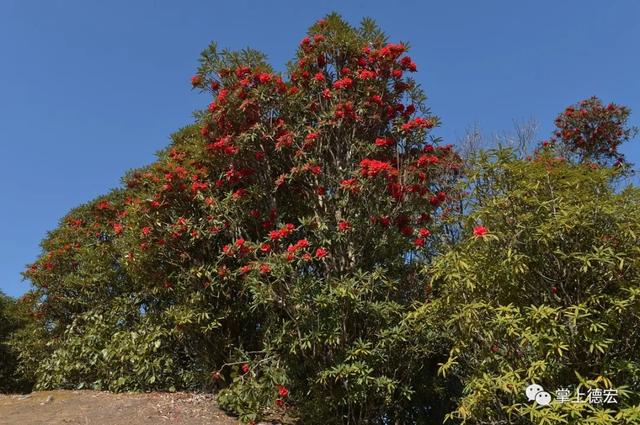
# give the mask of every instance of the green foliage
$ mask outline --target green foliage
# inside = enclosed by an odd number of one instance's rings
[[[16,300],[6,295],[0,291],[0,393],[5,392],[25,392],[29,390],[31,386],[31,382],[27,377],[20,374],[19,369],[18,354],[11,345],[11,339],[14,334],[27,326],[28,318],[25,310],[21,304],[20,300]]]
[[[441,365],[439,373],[459,379],[464,387],[456,409],[448,416],[454,423],[593,424],[631,424],[640,421],[638,406],[640,399],[640,337],[632,329],[640,329],[640,211],[640,190],[632,187],[618,193],[611,188],[615,171],[570,164],[542,153],[529,161],[516,158],[508,151],[501,150],[479,155],[468,179],[474,203],[471,214],[465,218],[467,229],[480,222],[489,232],[483,236],[469,236],[438,259],[429,270],[437,301],[421,308],[421,316],[441,325],[442,332],[452,343],[449,359]],[[534,382],[554,393],[561,388],[570,388],[573,400],[577,391],[587,394],[589,389],[618,389],[618,404],[561,403],[556,400],[547,408],[526,401],[524,389]]]
[[[197,370],[194,366],[194,360],[184,348],[183,335],[166,323],[156,322],[157,318],[146,316],[131,310],[132,302],[121,298],[115,298],[113,303],[77,316],[60,338],[64,345],[55,340],[49,343],[51,355],[39,364],[37,371],[39,389],[64,388],[82,388],[105,389],[113,391],[167,390],[174,391],[178,388],[188,389],[196,387]],[[201,375],[207,375],[207,370],[199,370]]]
[[[231,382],[229,386],[220,391],[218,398],[219,404],[222,408],[236,413],[242,421],[249,422],[258,420],[266,415],[275,415],[289,404],[288,377],[278,357],[266,351],[247,353],[238,351],[236,361],[224,365],[225,368],[229,368],[228,378]]]

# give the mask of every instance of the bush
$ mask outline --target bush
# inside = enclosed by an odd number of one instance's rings
[[[442,335],[447,335],[452,344],[449,358],[440,368],[440,374],[457,377],[464,387],[456,408],[448,417],[456,422],[473,424],[504,423],[632,424],[640,422],[640,354],[640,336],[631,330],[640,328],[640,253],[638,236],[640,232],[640,192],[636,187],[616,192],[612,183],[618,172],[560,160],[546,152],[527,160],[518,159],[507,150],[479,154],[469,180],[474,206],[466,221],[465,240],[438,258],[429,271],[435,294],[435,303],[422,306],[422,317],[427,316],[432,324],[442,323]],[[549,409],[526,401],[526,386],[538,383],[553,394],[563,388],[570,389],[572,401],[578,391],[617,389],[618,404],[599,404],[553,401]]]
[[[5,392],[25,392],[29,390],[32,383],[18,372],[18,355],[11,345],[11,339],[13,335],[25,326],[27,322],[27,318],[24,311],[16,300],[6,295],[0,291],[0,393]]]

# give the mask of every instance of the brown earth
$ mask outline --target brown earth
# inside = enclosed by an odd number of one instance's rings
[[[207,394],[183,393],[124,393],[118,394],[94,391],[72,391],[59,390],[36,392],[26,395],[0,395],[0,425],[67,425],[71,424],[92,425],[155,425],[170,424],[193,425],[238,425],[239,421],[227,415],[217,408],[214,395]]]

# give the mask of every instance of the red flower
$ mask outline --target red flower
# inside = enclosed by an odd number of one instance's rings
[[[402,130],[411,130],[415,128],[426,128],[428,129],[433,127],[435,123],[432,119],[425,119],[421,117],[418,117],[406,123],[401,126]]]
[[[289,245],[287,249],[288,252],[296,252],[297,250],[306,248],[310,246],[310,245],[307,239],[302,239],[297,241],[294,245]]]
[[[191,78],[191,82],[192,86],[196,86],[200,85],[201,81],[202,81],[201,76],[197,75],[195,75]]]
[[[271,245],[267,243],[262,243],[260,247],[260,250],[265,253],[268,253],[271,249]]]
[[[376,77],[377,76],[376,72],[364,69],[359,72],[358,77],[363,80],[372,79]]]
[[[317,72],[314,76],[314,80],[320,82],[325,80],[325,77],[323,73],[321,72]]]
[[[273,230],[269,232],[269,235],[268,235],[271,240],[277,240],[282,238],[282,237],[281,233],[277,230]]]
[[[235,199],[239,199],[245,195],[246,195],[247,192],[246,189],[238,189],[232,193],[232,198]]]
[[[243,67],[238,67],[235,72],[236,76],[239,78],[241,78],[251,73],[251,69],[250,68],[246,66],[241,66]]]
[[[419,167],[437,164],[439,162],[439,158],[437,156],[433,155],[424,155],[417,159],[417,166]]]
[[[338,223],[338,227],[339,231],[344,232],[350,229],[351,227],[351,223],[345,220],[340,220]]]
[[[413,234],[413,229],[411,226],[405,225],[400,228],[400,231],[403,235],[408,236],[412,236]]]
[[[97,209],[101,210],[108,209],[109,209],[109,201],[102,201],[97,205]]]
[[[243,363],[241,367],[242,372],[246,374],[247,373],[250,371],[250,367],[248,363]]]
[[[268,83],[271,79],[272,78],[271,74],[267,73],[259,73],[257,76],[259,82],[263,84],[266,83]]]
[[[378,137],[380,138],[376,138],[375,143],[376,146],[382,147],[393,146],[395,142],[392,138],[388,137]]]
[[[382,96],[378,95],[374,95],[370,97],[371,102],[378,104],[379,105],[383,104],[382,103]]]
[[[409,56],[404,56],[400,61],[401,66],[405,69],[411,71],[409,72],[414,72],[418,70],[416,65]]]
[[[289,395],[289,391],[288,390],[285,386],[281,385],[277,385],[278,393],[280,397],[285,398]]]
[[[296,247],[300,249],[309,247],[310,245],[307,239],[301,239],[296,243]]]
[[[346,77],[342,77],[344,78],[339,79],[334,82],[333,87],[337,89],[346,89],[352,86],[353,82],[352,78]]]
[[[264,274],[272,272],[271,271],[271,269],[269,265],[267,264],[261,264],[259,268],[259,271]]]
[[[419,228],[419,233],[421,237],[428,237],[430,235],[430,231],[429,230],[425,228],[421,228],[420,230]]]
[[[151,227],[146,226],[142,228],[142,234],[146,236],[150,234],[152,229],[151,228]]]
[[[322,247],[318,248],[317,248],[315,253],[316,257],[316,258],[320,259],[328,255],[328,251],[326,248]]]
[[[385,162],[377,160],[369,159],[365,159],[360,162],[361,170],[361,174],[365,176],[375,176],[381,173],[386,173],[389,175],[395,175],[397,171],[389,162]]]
[[[236,246],[240,247],[244,245],[246,241],[244,239],[240,238],[241,239],[236,240],[235,245],[236,243]]]
[[[116,235],[121,234],[123,230],[123,226],[119,223],[115,223],[113,226],[113,229]]]
[[[481,225],[480,225],[473,227],[473,232],[474,236],[481,237],[485,236],[488,232],[488,230],[485,226]]]
[[[424,238],[416,238],[414,241],[414,245],[417,247],[424,247],[426,242]]]
[[[192,191],[196,192],[207,188],[208,187],[208,183],[206,182],[199,182],[195,181],[197,182],[192,183]]]
[[[281,408],[285,405],[285,401],[282,399],[276,399],[275,403],[277,407]]]
[[[321,173],[321,167],[318,165],[312,165],[308,167],[308,169],[312,174],[317,175]]]
[[[354,192],[358,191],[357,179],[353,178],[349,179],[342,180],[340,184],[341,188]]]

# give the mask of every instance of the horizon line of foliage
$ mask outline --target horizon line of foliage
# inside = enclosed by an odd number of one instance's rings
[[[201,390],[217,392],[220,405],[246,423],[287,415],[305,424],[582,424],[631,424],[640,423],[640,249],[640,193],[637,187],[617,188],[622,178],[632,172],[618,148],[638,133],[627,124],[630,109],[592,97],[569,107],[556,120],[556,132],[527,157],[501,147],[462,158],[431,132],[440,122],[426,106],[426,96],[412,76],[418,67],[407,54],[407,43],[392,44],[372,20],[366,19],[356,29],[332,13],[311,27],[283,76],[273,71],[263,54],[249,49],[240,52],[220,51],[214,43],[203,52],[191,85],[213,97],[207,109],[196,112],[196,123],[178,131],[153,164],[127,173],[122,187],[72,210],[42,242],[42,255],[24,272],[34,288],[16,302],[0,297],[0,364],[0,391],[85,387],[112,391]],[[568,386],[573,390],[618,389],[618,405],[554,403],[548,408],[526,402],[523,390],[534,381],[551,390]]]

